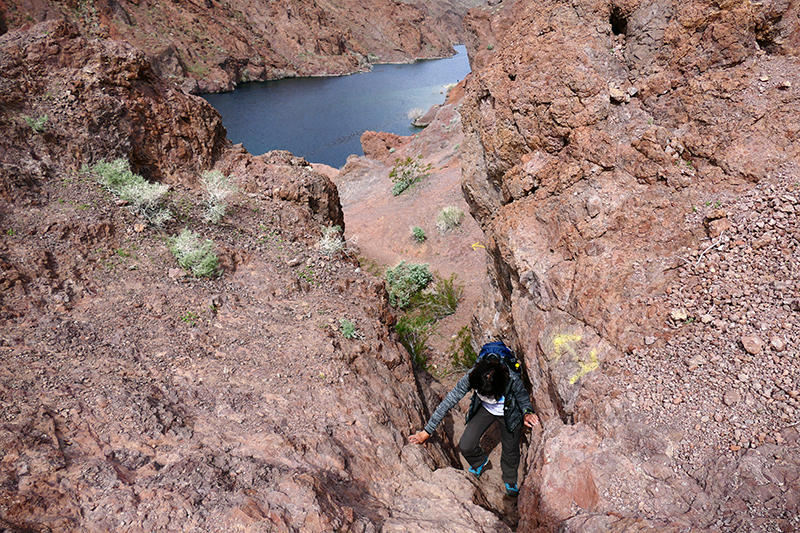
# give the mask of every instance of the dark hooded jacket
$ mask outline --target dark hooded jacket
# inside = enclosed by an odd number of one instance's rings
[[[528,393],[519,376],[514,371],[509,371],[509,378],[506,388],[504,404],[504,418],[507,429],[512,432],[523,420],[525,415],[534,412]],[[469,378],[468,372],[459,381],[439,405],[424,429],[428,434],[432,434],[449,410],[457,404],[470,391]],[[466,417],[467,423],[472,418],[481,406],[481,402],[476,393],[473,393],[470,408]]]

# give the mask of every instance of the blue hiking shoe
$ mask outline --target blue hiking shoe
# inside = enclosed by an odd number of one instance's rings
[[[508,496],[517,497],[519,494],[519,489],[517,485],[518,484],[513,484],[505,483],[506,492]]]
[[[481,475],[485,466],[488,464],[489,460],[488,456],[486,456],[484,461],[483,462],[479,467],[475,468],[471,466],[468,471],[474,475],[477,477],[475,478],[480,478]]]

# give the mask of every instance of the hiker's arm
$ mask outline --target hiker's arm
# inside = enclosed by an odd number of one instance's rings
[[[469,390],[469,374],[465,374],[439,405],[434,412],[430,420],[423,429],[429,434],[432,434],[449,410],[453,408],[466,394]]]
[[[528,427],[533,427],[539,423],[539,419],[533,410],[533,406],[528,393],[519,377],[515,376],[512,379],[512,390],[517,400],[517,402],[524,415],[524,424]]]
[[[416,444],[422,444],[431,436],[448,411],[460,401],[466,394],[469,390],[469,374],[466,374],[448,394],[436,409],[430,420],[422,431],[418,432],[413,435],[409,436],[409,441]]]

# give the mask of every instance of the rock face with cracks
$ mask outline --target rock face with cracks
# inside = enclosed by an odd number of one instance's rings
[[[798,190],[798,78],[796,5],[735,2],[715,6],[701,2],[519,2],[471,12],[467,19],[473,75],[468,81],[462,115],[466,138],[462,145],[463,191],[487,238],[489,281],[476,315],[476,332],[508,340],[522,355],[545,432],[528,457],[530,467],[520,500],[520,531],[786,531],[798,528],[798,478],[793,474],[800,457],[791,401],[798,388],[798,286],[796,197]],[[732,386],[739,380],[759,380],[758,389]],[[769,207],[774,215],[761,215],[753,205]],[[724,291],[716,279],[726,270]]]
[[[393,319],[383,282],[362,271],[343,253],[327,254],[317,246],[324,227],[344,224],[336,188],[306,162],[282,151],[254,157],[226,141],[218,115],[203,101],[171,88],[154,75],[142,53],[123,43],[85,39],[63,22],[50,22],[0,36],[0,143],[2,202],[0,341],[0,528],[12,531],[508,531],[507,527],[484,507],[486,499],[464,473],[447,467],[453,458],[436,442],[423,451],[406,443],[406,436],[429,416],[408,357],[388,331]],[[126,158],[144,178],[171,186],[162,203],[174,216],[161,227],[149,226],[103,188],[83,166],[114,158]],[[186,227],[210,240],[222,266],[219,277],[195,278],[182,271],[168,250],[170,239]],[[231,176],[239,191],[219,224],[205,223],[198,174],[212,168]],[[339,327],[344,318],[356,327],[346,339]],[[46,117],[35,129],[25,118]]]

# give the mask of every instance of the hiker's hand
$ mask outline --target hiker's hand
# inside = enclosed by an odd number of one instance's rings
[[[408,437],[410,442],[416,444],[422,444],[427,441],[430,436],[424,429]]]
[[[534,413],[530,413],[524,416],[524,424],[528,427],[532,428],[540,424],[538,417]]]

